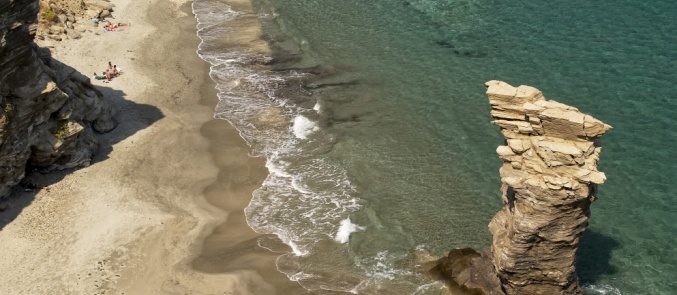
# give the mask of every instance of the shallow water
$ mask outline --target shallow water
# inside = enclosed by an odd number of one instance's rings
[[[491,238],[485,226],[500,206],[498,169],[501,163],[493,151],[502,141],[498,128],[490,124],[489,105],[484,93],[484,81],[499,79],[515,85],[532,85],[542,90],[547,98],[573,105],[615,127],[603,139],[600,167],[609,180],[600,187],[599,199],[592,207],[592,218],[579,252],[578,273],[589,294],[671,294],[676,287],[677,239],[675,188],[668,184],[676,175],[677,116],[673,82],[677,80],[677,37],[676,4],[666,0],[643,3],[628,0],[611,2],[569,1],[542,2],[474,0],[396,1],[258,0],[254,2],[265,36],[276,53],[271,57],[253,56],[245,50],[220,43],[238,18],[245,17],[218,0],[197,0],[194,5],[203,42],[198,53],[212,64],[212,75],[218,86],[220,102],[216,115],[233,123],[252,147],[253,154],[265,157],[270,174],[245,211],[249,225],[259,232],[276,234],[294,250],[278,258],[278,269],[307,288],[327,295],[329,290],[376,294],[437,294],[442,286],[417,273],[413,253],[421,246],[440,254],[455,247],[487,247]]]

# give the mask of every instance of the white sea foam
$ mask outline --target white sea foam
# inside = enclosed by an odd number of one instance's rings
[[[597,295],[622,295],[622,292],[618,289],[612,286],[608,285],[595,285],[589,284],[582,286],[582,287],[586,293],[586,294]]]
[[[304,256],[308,254],[310,252],[302,250],[295,242],[291,241],[287,241],[286,243],[292,248],[292,250],[296,256]]]
[[[239,13],[217,0],[201,0],[193,3],[193,10],[198,20],[198,35],[202,41],[197,52],[199,56],[210,64],[210,76],[216,83],[219,100],[214,117],[227,120],[237,128],[240,134],[251,147],[253,155],[265,157],[269,173],[261,187],[254,192],[251,202],[245,209],[246,222],[257,232],[273,234],[292,249],[292,253],[284,255],[302,257],[307,256],[317,249],[318,242],[333,239],[337,224],[341,224],[335,237],[341,243],[347,242],[351,233],[363,229],[347,220],[341,221],[346,216],[362,207],[360,199],[353,197],[355,190],[344,168],[329,161],[319,146],[330,143],[328,136],[321,132],[318,123],[301,114],[308,111],[281,97],[275,97],[278,90],[288,84],[288,78],[297,80],[306,74],[302,72],[282,72],[266,71],[250,65],[268,61],[273,57],[253,55],[245,51],[237,51],[232,47],[223,47],[221,41],[234,31],[235,26],[230,27],[227,22],[236,20]],[[274,107],[281,115],[292,123],[291,132],[284,132],[272,125],[261,123],[261,114]],[[309,280],[315,278],[315,274],[307,271],[300,273],[287,273],[292,280]],[[318,102],[313,109],[321,113],[321,106]],[[313,141],[306,140],[312,135]]]
[[[398,271],[393,268],[388,258],[388,251],[382,251],[377,253],[376,258],[375,256],[376,263],[370,275],[374,277],[387,279],[391,280],[394,279]]]
[[[336,241],[340,243],[347,243],[351,234],[358,231],[362,231],[366,228],[352,223],[350,219],[348,218],[341,221],[338,231],[334,239]]]
[[[300,179],[296,178],[292,179],[292,187],[298,191],[305,194],[309,194],[312,193],[302,182]]]
[[[364,269],[367,276],[377,280],[393,280],[399,276],[406,276],[413,275],[413,273],[403,269],[398,269],[392,263],[397,260],[395,256],[388,253],[388,251],[380,251],[373,257],[355,261],[357,265]]]
[[[314,105],[313,110],[314,110],[319,113],[321,112],[321,106],[319,102],[319,101]]]
[[[370,256],[355,260],[355,264],[362,269],[366,277],[357,284],[351,291],[352,293],[359,294],[363,293],[368,294],[382,294],[378,291],[383,291],[385,286],[392,286],[393,281],[402,282],[398,279],[420,275],[413,272],[395,267],[395,261],[405,258],[401,256],[391,254],[386,250],[377,252],[374,256]],[[432,291],[445,289],[445,283],[433,283],[421,285],[411,295],[424,294],[433,294],[428,291]],[[385,287],[392,291],[391,287]]]
[[[289,276],[289,279],[293,281],[297,281],[305,279],[319,278],[320,276],[303,272],[299,272]]]
[[[314,122],[302,115],[298,115],[294,120],[293,125],[293,132],[296,137],[300,139],[307,139],[308,136],[315,132],[319,130],[319,126]]]
[[[430,294],[434,292],[435,294],[439,293],[447,288],[444,282],[440,281],[436,281],[434,282],[418,286],[417,289],[410,295],[419,295]]]
[[[270,173],[278,176],[287,177],[291,177],[293,176],[286,172],[286,167],[287,169],[290,163],[285,161],[281,160],[276,161],[271,159],[268,159],[265,165],[268,170]]]

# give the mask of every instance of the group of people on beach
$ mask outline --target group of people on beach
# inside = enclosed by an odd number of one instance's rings
[[[94,74],[94,78],[97,80],[104,80],[104,83],[107,83],[113,79],[111,78],[117,77],[122,74],[122,70],[115,65],[114,66],[110,60],[108,63],[108,68],[103,72],[101,76],[100,76],[95,73]]]

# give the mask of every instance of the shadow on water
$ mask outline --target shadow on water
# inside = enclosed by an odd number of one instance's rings
[[[576,270],[581,284],[593,284],[603,276],[613,274],[617,271],[615,267],[610,264],[611,252],[620,246],[620,243],[610,237],[604,235],[591,229],[587,229],[584,233],[577,253]]]
[[[108,133],[95,135],[99,142],[99,150],[95,152],[90,164],[93,165],[105,161],[113,150],[113,146],[119,142],[148,127],[165,116],[160,109],[151,105],[141,104],[125,99],[126,94],[122,90],[100,85],[91,85],[104,94],[103,98],[113,110],[115,120],[119,123],[117,127]],[[23,209],[31,204],[41,190],[45,190],[49,194],[49,186],[60,181],[66,176],[80,168],[67,169],[60,171],[56,170],[44,173],[27,165],[24,179],[20,184],[14,187],[7,198],[0,200],[0,231],[7,225],[16,219]],[[61,66],[67,66],[57,61]]]

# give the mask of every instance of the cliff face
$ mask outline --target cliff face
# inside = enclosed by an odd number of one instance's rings
[[[576,251],[590,215],[589,207],[596,197],[596,186],[606,180],[605,175],[597,170],[600,149],[594,142],[612,127],[572,107],[550,100],[546,100],[538,89],[527,86],[514,87],[499,81],[488,81],[486,85],[494,124],[498,125],[506,140],[506,145],[498,147],[496,151],[503,164],[500,169],[503,207],[494,217],[489,225],[493,240],[490,253],[479,254],[471,249],[455,250],[439,262],[438,271],[465,290],[477,294],[583,294],[578,282],[574,266]]]
[[[63,169],[88,165],[94,151],[99,147],[93,132],[106,132],[115,128],[116,123],[112,118],[111,110],[105,103],[100,92],[91,85],[89,79],[73,69],[51,58],[49,50],[38,48],[33,41],[37,27],[37,17],[39,9],[38,0],[0,0],[0,197],[6,196],[12,186],[18,184],[23,177],[27,163],[42,170]]]

